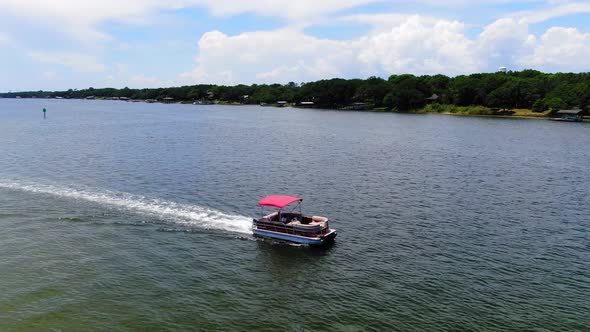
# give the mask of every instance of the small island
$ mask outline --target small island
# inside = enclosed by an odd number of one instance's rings
[[[176,87],[145,89],[133,89],[126,87],[122,89],[106,88],[71,89],[66,91],[35,91],[0,93],[1,98],[108,99],[112,100],[172,103],[191,103],[197,105],[222,104],[237,105],[250,104],[281,107],[287,106],[344,110],[446,114],[484,116],[568,119],[582,120],[587,113],[590,102],[590,73],[545,73],[535,70],[529,70],[488,73],[480,73],[450,77],[441,74],[417,76],[409,74],[392,75],[386,80],[375,76],[364,79],[344,79],[336,78],[303,83],[238,85],[230,86],[204,84]],[[569,115],[561,117],[558,112],[564,110]]]

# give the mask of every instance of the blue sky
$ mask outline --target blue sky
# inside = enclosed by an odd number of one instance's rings
[[[531,68],[548,72],[569,71],[589,71],[590,45],[590,1],[540,0],[513,1],[503,0],[448,0],[390,1],[368,0],[240,0],[126,0],[80,0],[0,0],[0,36],[1,62],[0,91],[43,90],[96,87],[152,87],[207,83],[221,84],[305,82],[325,78],[383,76],[400,73],[453,75],[495,71],[500,65],[515,70]]]

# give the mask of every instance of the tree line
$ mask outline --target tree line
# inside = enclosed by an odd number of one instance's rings
[[[1,93],[0,97],[9,98],[32,98],[86,98],[92,96],[99,98],[125,98],[143,100],[160,100],[165,98],[182,102],[204,101],[248,104],[271,103],[282,101],[297,104],[304,102],[312,102],[317,107],[339,109],[358,103],[365,103],[368,108],[377,108],[401,111],[417,110],[432,102],[443,104],[462,106],[483,106],[491,108],[522,108],[540,112],[550,109],[561,109],[577,107],[588,110],[590,99],[590,73],[544,73],[534,70],[482,73],[452,77],[442,75],[429,75],[417,76],[409,74],[392,75],[386,80],[375,76],[364,79],[342,79],[336,78],[304,83],[239,85],[231,86],[204,84],[187,86],[149,89],[110,88],[57,91],[34,91]],[[438,98],[427,99],[435,94]]]

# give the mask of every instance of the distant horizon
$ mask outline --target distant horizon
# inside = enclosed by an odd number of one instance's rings
[[[135,90],[150,89],[160,89],[177,88],[185,86],[200,86],[205,85],[234,87],[242,85],[248,86],[259,85],[273,85],[277,84],[282,85],[286,85],[290,83],[294,83],[299,86],[303,84],[312,83],[321,81],[337,79],[348,80],[366,80],[372,77],[377,77],[385,80],[394,75],[413,75],[417,77],[426,76],[434,76],[441,75],[453,78],[460,76],[466,76],[484,74],[489,74],[500,73],[499,69],[498,71],[488,72],[476,72],[457,75],[446,75],[441,73],[431,74],[422,74],[418,75],[410,73],[391,74],[386,76],[380,76],[372,75],[364,78],[358,77],[347,78],[343,77],[331,77],[321,78],[317,80],[305,82],[267,83],[246,83],[226,84],[204,83],[185,84],[181,85],[169,86],[145,87],[135,87],[125,86],[121,87],[107,86],[93,86],[76,88],[56,89],[52,90],[50,89],[16,90],[4,91],[0,91],[0,94],[22,93],[39,92],[65,92],[70,90],[77,91],[92,89],[110,89],[121,90],[127,88]],[[590,73],[590,71],[581,71],[575,72],[571,71],[567,72],[547,72],[536,69],[529,68],[525,68],[520,70],[512,70],[508,69],[506,73],[516,73],[529,70],[536,71],[546,74],[581,74]]]
[[[440,73],[452,77],[470,73],[493,72],[501,65],[515,71],[531,68],[544,72],[581,72],[588,69],[586,64],[590,54],[590,4],[586,1],[524,0],[519,1],[489,0],[475,2],[452,0],[442,3],[430,0],[352,0],[298,1],[278,0],[263,2],[252,0],[235,1],[189,0],[171,3],[165,0],[139,1],[89,0],[85,1],[57,0],[50,3],[38,0],[2,2],[0,41],[2,51],[0,91],[55,91],[94,86],[120,88],[151,88],[203,84],[226,85],[307,82],[334,77],[350,78],[375,76],[385,78],[392,73],[410,73],[417,75]]]
[[[228,86],[211,84],[189,85],[174,87],[143,89],[125,88],[92,88],[77,90],[14,92],[0,95],[9,98],[41,98],[96,99],[155,102],[160,101],[167,103],[177,102],[204,105],[215,103],[240,105],[247,104],[274,105],[281,107],[288,103],[299,106],[347,110],[370,109],[400,111],[419,111],[456,113],[460,112],[475,115],[496,115],[494,109],[508,109],[533,110],[519,115],[536,117],[541,113],[546,116],[544,112],[569,107],[579,107],[587,112],[590,100],[590,73],[545,73],[531,69],[520,71],[508,71],[503,70],[492,73],[480,73],[451,77],[442,74],[417,76],[409,74],[392,75],[386,80],[375,76],[364,79],[346,79],[336,78],[303,83],[238,85]]]

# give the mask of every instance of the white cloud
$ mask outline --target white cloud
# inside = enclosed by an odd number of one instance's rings
[[[288,20],[291,25],[297,22],[323,19],[327,15],[373,3],[386,3],[386,0],[300,0],[296,1],[288,0],[128,0],[124,1],[114,0],[50,0],[0,0],[1,14],[8,15],[26,20],[28,24],[42,25],[48,28],[56,29],[81,41],[92,43],[111,39],[108,34],[100,30],[98,26],[103,23],[116,21],[131,24],[149,24],[155,20],[155,15],[164,11],[171,11],[184,8],[203,8],[216,16],[233,16],[246,13],[250,13],[261,16],[284,18]],[[450,0],[444,3],[446,7],[463,7],[471,3],[466,0]],[[429,5],[440,5],[439,0],[421,0],[416,2]],[[401,0],[393,0],[394,4],[414,3],[417,1]],[[503,3],[507,0],[485,0],[484,3]]]
[[[0,0],[1,14],[8,15],[26,20],[28,24],[39,24],[59,30],[80,40],[90,43],[110,39],[109,35],[99,29],[100,24],[113,21],[131,24],[148,24],[153,22],[158,13],[185,8],[204,8],[215,16],[231,16],[247,13],[263,16],[282,18],[286,18],[291,26],[300,22],[327,20],[326,16],[365,5],[376,3],[389,3],[402,5],[415,4],[419,6],[442,7],[440,0],[421,0],[417,1],[401,0],[300,0],[296,1],[288,0],[128,0],[124,1],[112,0],[51,0]],[[539,9],[519,12],[511,15],[530,23],[541,22],[553,17],[582,13],[590,13],[590,3],[548,0],[527,0],[528,3],[547,3]],[[395,13],[378,15],[364,15],[352,16],[359,22],[375,24],[380,20],[387,25],[398,20],[403,20],[405,15]],[[482,0],[475,3],[470,0],[448,0],[443,3],[446,8],[461,8],[472,7],[484,4],[500,4],[514,2],[507,0]]]
[[[140,5],[141,1],[133,0],[123,2],[111,0],[93,1],[55,0],[50,1],[32,0],[0,0],[3,13],[22,19],[28,24],[40,25],[57,29],[80,40],[89,40],[94,41],[108,39],[108,36],[94,28],[99,23],[111,19],[130,19],[137,15],[145,14]]]
[[[84,42],[77,51],[75,45],[68,45],[69,52],[29,52],[28,56],[38,62],[69,67],[75,71],[95,74],[85,76],[88,81],[151,87],[187,83],[242,83],[306,81],[335,77],[362,77],[400,73],[426,74],[443,73],[450,75],[493,70],[502,64],[514,69],[535,67],[549,71],[562,70],[588,70],[583,65],[588,57],[588,33],[575,29],[546,27],[544,32],[532,33],[541,29],[539,23],[554,17],[590,12],[590,3],[555,0],[526,0],[532,10],[509,14],[484,27],[482,32],[474,35],[460,18],[470,15],[468,8],[480,5],[509,3],[509,0],[449,0],[443,4],[437,0],[422,0],[416,1],[428,9],[444,7],[459,8],[454,19],[397,13],[365,14],[343,15],[360,6],[372,3],[383,2],[409,9],[409,0],[210,0],[84,0],[0,0],[0,19],[10,17],[12,26],[26,25],[33,30],[43,27]],[[213,15],[226,17],[246,13],[283,19],[285,25],[280,29],[269,31],[241,32],[231,35],[212,29],[200,37],[195,67],[180,75],[175,82],[152,76],[155,71],[135,65],[133,73],[110,64],[108,69],[99,58],[96,46],[109,48],[115,55],[124,56],[121,51],[130,50],[134,42],[100,43],[112,38],[101,28],[112,22],[131,24],[150,24],[164,13],[174,17],[174,10],[189,7],[204,9]],[[363,36],[344,40],[317,37],[305,32],[305,27],[323,25],[367,25],[371,28]],[[20,38],[18,31],[7,30],[11,35],[0,33],[0,45],[17,39],[27,55],[26,38]],[[172,54],[169,61],[182,62]],[[117,62],[134,61],[121,57]],[[151,45],[161,41],[146,41]],[[61,34],[56,40],[64,41]],[[172,53],[169,47],[161,47]],[[46,72],[48,80],[52,74]]]
[[[456,21],[436,20],[430,18],[413,15],[398,19],[397,24],[387,30],[380,30],[358,39],[342,41],[312,37],[296,29],[283,29],[272,31],[251,32],[230,36],[218,31],[212,31],[204,34],[199,41],[199,54],[197,58],[197,66],[191,71],[182,74],[182,79],[187,83],[205,83],[211,82],[228,84],[262,82],[300,82],[335,77],[364,77],[372,75],[399,73],[411,73],[422,74],[443,72],[452,74],[467,73],[480,69],[480,62],[474,48],[474,41],[468,39],[463,32],[463,24]]]
[[[296,1],[286,0],[142,0],[87,0],[83,1],[75,0],[0,0],[1,13],[28,20],[28,24],[42,24],[48,27],[55,28],[79,40],[91,43],[98,41],[111,39],[109,35],[99,30],[98,25],[105,22],[114,21],[135,24],[149,23],[158,12],[191,7],[207,8],[215,16],[230,16],[245,13],[253,13],[259,15],[286,18],[292,20],[298,20],[316,17],[365,4],[382,1],[383,0],[300,0]]]
[[[529,33],[529,26],[522,20],[519,21],[511,18],[504,18],[496,21],[484,28],[483,32],[478,36],[477,43],[477,51],[481,58],[486,60],[488,67],[494,67],[510,65],[528,53],[534,45],[536,37]]]
[[[534,10],[524,11],[512,14],[511,17],[517,18],[529,24],[538,23],[546,21],[553,18],[577,14],[590,13],[590,3],[586,2],[574,2],[557,0],[559,1],[549,1],[550,6],[547,6],[543,8]]]
[[[218,83],[229,84],[263,82],[270,83],[275,82],[282,83],[290,81],[301,82],[333,77],[366,77],[372,75],[386,76],[397,73],[430,74],[442,73],[452,75],[495,70],[500,66],[507,66],[512,69],[537,68],[549,71],[564,70],[585,70],[580,66],[590,55],[590,33],[583,33],[576,29],[550,28],[541,36],[531,33],[527,20],[512,18],[502,18],[484,27],[483,31],[475,36],[469,37],[462,22],[418,15],[377,14],[373,15],[353,15],[340,18],[339,22],[351,22],[371,25],[373,29],[362,37],[351,40],[338,40],[319,38],[303,33],[301,29],[287,28],[271,31],[248,32],[230,36],[218,31],[212,31],[204,34],[199,41],[199,51],[195,68],[181,75],[181,80],[186,83]]]
[[[406,72],[419,74],[428,73],[445,72],[451,74],[464,73],[478,70],[479,66],[473,51],[473,42],[465,36],[463,24],[457,21],[435,20],[415,15],[406,18],[387,32],[379,33],[362,39],[362,48],[358,56],[360,61],[370,66],[376,67],[390,73],[401,73]]]
[[[190,3],[207,7],[214,15],[228,16],[247,12],[261,15],[286,18],[294,20],[302,19],[306,19],[310,17],[316,17],[361,5],[378,2],[384,2],[381,0],[324,0],[320,1],[314,0],[300,0],[296,1],[288,0],[242,0],[238,1],[234,0],[197,0],[193,1],[185,1],[185,3]]]
[[[590,33],[583,33],[576,29],[572,28],[552,27],[543,34],[530,55],[523,56],[518,62],[523,66],[528,67],[554,71],[572,71],[587,70],[587,66],[582,65],[587,63],[590,56]]]
[[[348,68],[355,63],[354,43],[318,38],[306,35],[296,29],[283,29],[279,30],[245,33],[234,36],[230,36],[218,31],[209,32],[204,34],[199,41],[199,54],[197,58],[197,66],[191,71],[183,74],[182,78],[188,82],[214,82],[230,84],[257,81],[276,82],[309,80],[341,75],[344,68]]]
[[[94,56],[80,54],[76,53],[58,52],[53,53],[43,52],[31,52],[27,55],[36,61],[43,63],[60,65],[68,67],[78,72],[103,72],[106,68],[106,66],[98,62]]]

